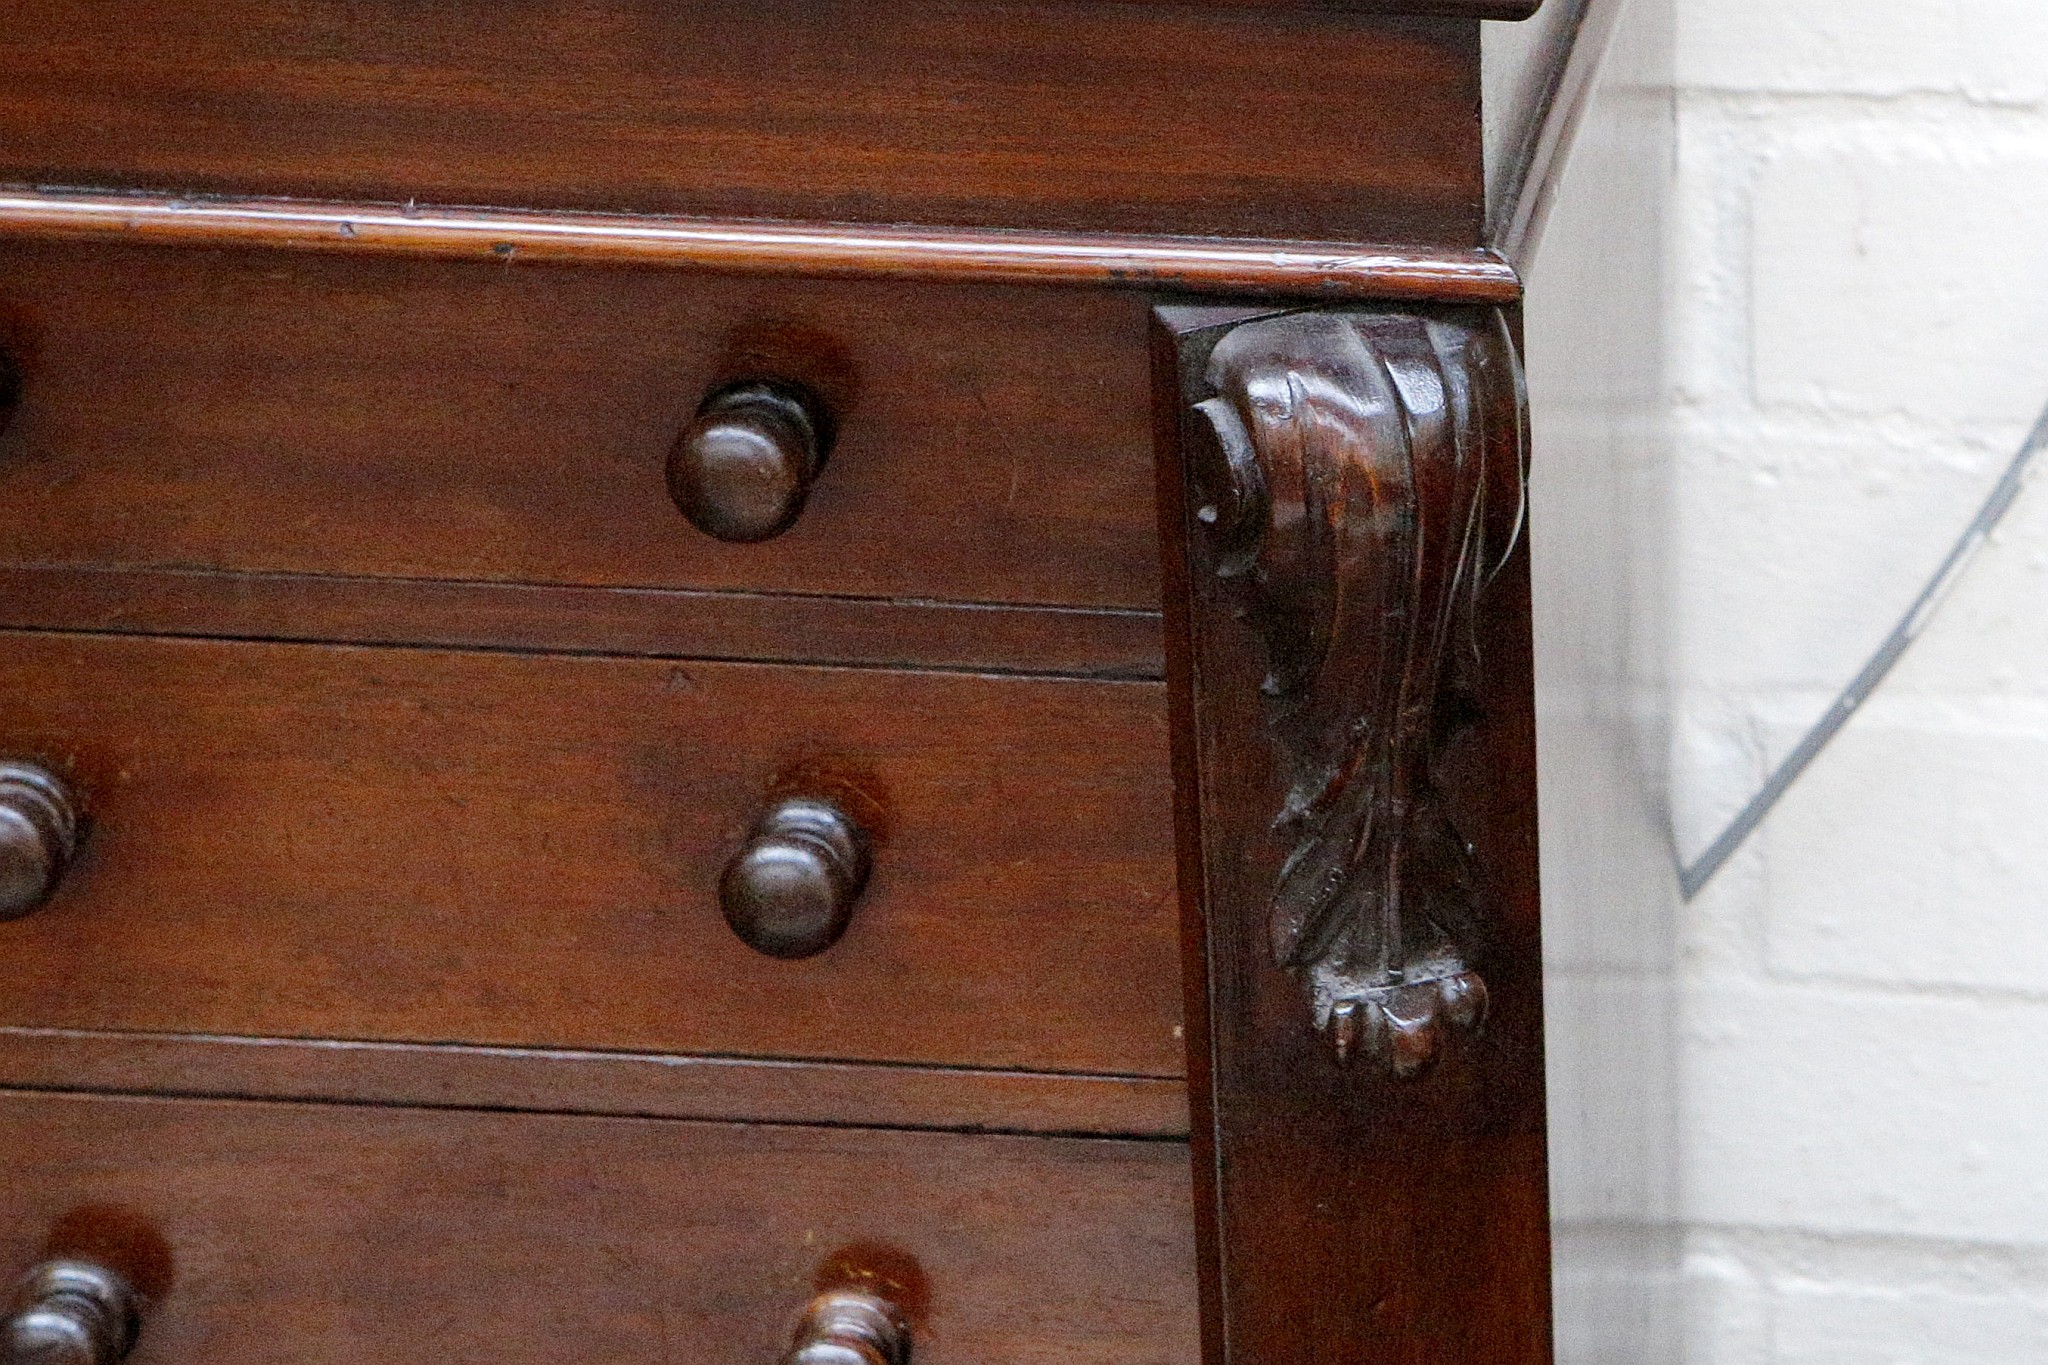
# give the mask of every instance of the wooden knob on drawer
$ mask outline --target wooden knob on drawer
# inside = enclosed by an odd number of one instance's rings
[[[36,909],[53,893],[75,851],[78,825],[76,803],[65,782],[36,764],[0,760],[0,920],[16,919]]]
[[[139,1299],[131,1285],[117,1272],[89,1261],[61,1259],[38,1265],[20,1284],[0,1332],[0,1361],[7,1365],[115,1365],[130,1353],[140,1329]]]
[[[892,1303],[871,1294],[840,1289],[820,1295],[812,1302],[781,1365],[909,1365],[911,1342],[910,1329]]]
[[[721,901],[727,921],[743,941],[764,954],[780,958],[804,958],[823,951],[841,937],[866,881],[870,866],[870,843],[864,830],[836,804],[818,797],[790,796],[777,801],[756,824],[746,844],[726,866],[721,882]]]
[[[736,384],[710,394],[672,449],[667,466],[667,486],[676,505],[699,530],[727,542],[758,542],[780,534],[794,522],[825,459],[828,427],[822,411],[801,388],[773,380]]]

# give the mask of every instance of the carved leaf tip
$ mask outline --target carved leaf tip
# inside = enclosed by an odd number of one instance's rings
[[[1442,1054],[1451,1031],[1477,1035],[1484,1023],[1488,1004],[1486,984],[1476,972],[1462,970],[1426,981],[1355,988],[1331,1001],[1322,1027],[1340,1065],[1348,1066],[1361,1057],[1373,1060],[1403,1079],[1423,1074]]]

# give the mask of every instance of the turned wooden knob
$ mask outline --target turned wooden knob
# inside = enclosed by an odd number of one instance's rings
[[[0,761],[0,920],[14,919],[36,910],[54,891],[76,849],[78,823],[75,800],[64,782],[43,767],[29,763]]]
[[[777,801],[755,825],[746,844],[726,866],[721,882],[721,901],[727,921],[743,941],[764,954],[780,958],[802,958],[824,951],[842,935],[866,881],[870,866],[870,843],[860,825],[833,803],[818,797],[790,796]]]
[[[670,497],[693,525],[708,534],[731,543],[764,541],[786,530],[797,517],[826,456],[827,428],[823,413],[803,390],[783,382],[761,381],[733,385],[710,394],[672,449],[666,470]]]
[[[141,1326],[138,1295],[122,1275],[105,1267],[83,1260],[57,1259],[36,1267],[21,1283],[0,1332],[0,1361],[7,1365],[115,1365],[130,1353]]]
[[[898,1310],[886,1300],[859,1291],[839,1290],[822,1294],[811,1303],[780,1365],[909,1365],[912,1335]]]

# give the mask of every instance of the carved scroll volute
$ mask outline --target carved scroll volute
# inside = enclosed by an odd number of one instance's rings
[[[1194,515],[1210,539],[1215,565],[1268,662],[1262,710],[1286,786],[1271,826],[1287,849],[1270,902],[1270,938],[1276,962],[1301,978],[1313,1018],[1343,1061],[1369,1056],[1405,1076],[1427,1067],[1453,1030],[1477,1030],[1485,1020],[1488,990],[1472,959],[1483,924],[1484,871],[1449,817],[1431,776],[1435,758],[1470,710],[1466,681],[1481,661],[1473,607],[1519,531],[1525,446],[1519,373],[1506,324],[1496,313],[1464,322],[1397,314],[1297,313],[1244,322],[1215,345],[1191,430]]]

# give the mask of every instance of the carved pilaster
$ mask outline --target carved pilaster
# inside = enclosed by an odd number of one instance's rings
[[[1548,1359],[1541,984],[1536,884],[1533,704],[1523,509],[1525,430],[1511,318],[1486,309],[1252,309],[1189,305],[1155,312],[1162,521],[1188,983],[1189,1074],[1209,1365],[1358,1359],[1429,1365],[1543,1365]]]
[[[1473,607],[1510,547],[1521,517],[1523,433],[1515,353],[1499,315],[1452,322],[1394,313],[1298,313],[1246,322],[1228,332],[1209,353],[1187,438],[1202,555],[1264,651],[1264,719],[1286,782],[1270,824],[1288,848],[1270,899],[1269,934],[1275,960],[1300,978],[1315,1020],[1343,1061],[1367,1056],[1407,1076],[1434,1060],[1450,1030],[1478,1028],[1487,1012],[1487,986],[1469,961],[1486,875],[1441,802],[1431,771],[1438,751],[1472,705],[1465,684],[1484,659]]]

